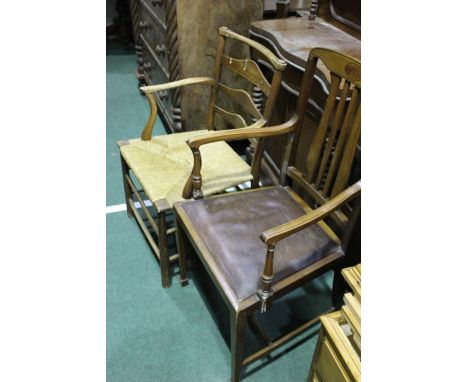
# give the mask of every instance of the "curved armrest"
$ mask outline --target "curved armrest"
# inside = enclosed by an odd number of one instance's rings
[[[163,84],[144,86],[139,89],[146,94],[148,94],[160,91],[167,90],[183,86],[198,84],[214,85],[216,81],[212,78],[208,77],[192,77],[194,78],[189,78],[171,82]]]
[[[157,105],[154,96],[151,94],[160,91],[167,90],[183,86],[191,85],[202,84],[213,86],[216,81],[209,77],[194,77],[162,84],[146,86],[141,87],[140,90],[144,92],[147,98],[150,105],[150,115],[141,135],[141,140],[151,140],[152,133],[157,116]]]
[[[250,126],[226,131],[216,131],[187,139],[187,143],[193,151],[205,144],[221,141],[229,141],[246,139],[251,138],[260,138],[281,135],[294,131],[298,116],[295,114],[290,120],[280,125],[265,127],[259,127],[266,121],[262,119]]]
[[[261,288],[257,291],[257,295],[261,303],[261,313],[265,312],[271,304],[271,297],[273,293],[271,289],[274,276],[274,258],[275,246],[277,242],[301,230],[322,220],[336,210],[345,203],[359,196],[361,191],[361,185],[359,180],[357,183],[349,187],[320,207],[296,219],[263,232],[260,237],[267,245],[267,250],[264,268],[261,278]]]
[[[246,139],[251,138],[261,138],[281,135],[293,132],[296,127],[296,123],[299,115],[295,114],[292,118],[285,123],[280,125],[268,127],[254,127],[259,123],[264,123],[264,120],[260,120],[255,124],[248,127],[225,131],[217,131],[195,137],[189,138],[187,143],[192,151],[194,159],[194,163],[191,177],[187,181],[183,191],[183,198],[188,199],[193,196],[196,199],[203,197],[201,189],[202,182],[201,173],[201,157],[199,147],[205,144],[221,141],[229,141]]]
[[[274,245],[279,241],[305,228],[314,224],[328,216],[342,206],[343,204],[348,202],[359,196],[361,192],[361,183],[359,180],[358,182],[349,187],[320,207],[298,218],[291,221],[270,229],[262,233],[260,237],[268,246]]]

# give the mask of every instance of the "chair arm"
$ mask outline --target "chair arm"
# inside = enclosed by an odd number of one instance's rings
[[[187,143],[193,151],[205,144],[221,141],[226,141],[241,140],[251,138],[261,138],[286,134],[294,131],[296,123],[298,119],[297,113],[290,120],[280,125],[265,127],[255,127],[257,123],[250,126],[226,131],[216,131],[187,139]],[[265,123],[264,119],[259,121]]]
[[[148,94],[160,91],[167,90],[183,86],[199,84],[204,84],[212,86],[217,82],[212,78],[208,77],[192,77],[194,78],[189,78],[171,82],[163,84],[144,86],[139,89],[146,94]]]
[[[274,276],[274,255],[276,243],[281,240],[309,226],[314,224],[323,219],[332,213],[345,203],[359,196],[361,191],[361,185],[359,181],[343,191],[320,207],[298,218],[286,223],[270,229],[262,233],[260,237],[268,247],[263,272],[261,276],[261,288],[257,291],[257,295],[261,303],[261,313],[265,312],[271,305],[272,302],[271,297],[273,293],[271,289]]]
[[[152,133],[157,116],[157,106],[155,98],[152,94],[153,93],[161,91],[189,85],[202,84],[213,86],[215,84],[215,80],[209,77],[195,77],[171,82],[163,84],[146,86],[141,87],[140,90],[144,92],[147,98],[150,105],[150,115],[141,135],[141,140],[151,140]]]
[[[201,166],[202,164],[200,150],[200,146],[210,143],[221,141],[229,141],[246,139],[251,138],[261,138],[281,135],[294,132],[298,118],[296,113],[292,118],[285,123],[280,125],[268,127],[254,127],[255,124],[249,127],[226,131],[216,131],[187,139],[187,143],[192,151],[194,162],[191,177],[187,180],[183,192],[183,198],[190,199],[192,196],[196,199],[202,198],[203,194],[201,190],[202,181],[201,174]]]
[[[262,233],[260,237],[267,246],[275,245],[277,242],[305,228],[314,224],[328,216],[339,208],[344,204],[354,199],[360,195],[361,191],[361,183],[359,180],[358,182],[349,187],[323,205],[316,209],[298,218],[291,221],[270,229]]]

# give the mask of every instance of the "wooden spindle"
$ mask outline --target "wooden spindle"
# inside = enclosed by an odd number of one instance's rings
[[[273,273],[273,266],[275,246],[276,245],[272,244],[268,246],[264,268],[263,273],[261,279],[261,290],[257,292],[261,302],[261,307],[260,312],[263,313],[271,307],[271,298],[270,298],[273,294],[271,287],[274,276]]]

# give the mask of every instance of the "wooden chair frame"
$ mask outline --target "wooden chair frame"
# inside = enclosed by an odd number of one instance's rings
[[[177,243],[179,251],[180,279],[183,286],[188,282],[187,273],[186,254],[189,243],[194,248],[231,312],[231,363],[232,381],[239,381],[241,368],[263,357],[305,331],[320,320],[318,316],[282,337],[273,341],[261,335],[267,345],[255,353],[243,358],[243,348],[247,319],[252,317],[255,311],[263,312],[268,309],[274,300],[299,287],[308,281],[330,270],[338,271],[342,266],[350,232],[354,231],[353,222],[357,221],[351,213],[341,212],[355,199],[360,197],[361,187],[360,180],[351,186],[347,185],[349,178],[353,156],[360,136],[360,63],[351,57],[325,49],[318,48],[311,50],[302,83],[296,112],[290,120],[283,125],[264,128],[260,130],[245,129],[229,132],[220,132],[212,136],[201,136],[187,140],[195,158],[192,179],[195,196],[202,183],[200,172],[199,147],[216,139],[231,140],[289,134],[285,149],[281,173],[282,184],[293,182],[306,191],[319,207],[313,210],[294,192],[289,187],[285,188],[291,195],[307,212],[302,216],[289,222],[263,232],[260,237],[267,247],[263,272],[261,276],[261,288],[256,294],[240,301],[222,274],[204,241],[200,238],[194,225],[182,206],[183,202],[174,204],[177,228]],[[325,219],[332,218],[344,237],[341,243],[342,251],[326,257],[292,275],[274,283],[274,254],[276,244],[281,240]],[[308,169],[308,175],[304,175],[292,165],[294,161],[302,124],[318,59],[322,60],[332,74],[332,81],[330,94],[313,143],[311,153],[317,165]],[[339,166],[332,160],[328,162],[329,169],[335,167],[331,174],[326,174],[323,169],[324,160],[319,160],[318,153],[332,154],[332,144],[334,152],[340,154]],[[254,333],[265,333],[252,318],[249,323],[253,325]],[[345,78],[342,89],[336,78]],[[346,145],[339,139],[341,133],[345,134]],[[337,120],[343,122],[343,128],[339,130]],[[333,176],[334,182],[329,180],[328,175]],[[348,102],[346,113],[343,105]],[[243,192],[259,192],[257,189]],[[319,147],[318,141],[322,141],[323,146]],[[220,195],[213,198],[226,197]]]
[[[150,104],[150,115],[141,135],[142,140],[151,140],[154,126],[157,116],[157,105],[154,93],[191,85],[204,85],[212,87],[208,107],[208,130],[213,130],[215,112],[230,123],[237,128],[257,130],[269,123],[281,82],[282,73],[286,67],[286,63],[278,58],[269,50],[262,45],[250,39],[236,33],[222,26],[219,30],[219,39],[215,61],[213,78],[209,77],[197,77],[184,79],[164,84],[145,86],[141,88]],[[168,227],[167,215],[173,210],[165,198],[151,202],[157,213],[156,220],[151,214],[142,197],[143,189],[138,189],[130,175],[130,168],[121,154],[121,162],[127,212],[129,217],[134,217],[153,251],[160,264],[162,282],[162,286],[166,288],[170,286],[170,265],[178,260],[178,254],[168,255],[168,236],[175,233],[177,227]],[[261,54],[270,62],[274,69],[274,73],[271,84],[266,80],[257,64],[249,59],[236,59],[223,54],[227,38],[236,40],[247,45]],[[261,113],[248,93],[242,90],[231,88],[219,83],[223,66],[243,77],[263,92],[268,97],[265,106],[265,111]],[[224,92],[240,105],[257,120],[248,127],[242,116],[227,111],[217,106],[216,102],[218,91]],[[261,160],[264,144],[259,139],[252,164],[252,187],[258,187],[260,178]],[[189,179],[184,190],[184,197],[189,198],[194,194],[197,198],[204,197],[199,186],[192,193],[192,181]],[[144,216],[148,221],[158,240],[158,244],[153,238],[142,217],[135,206],[135,200],[139,203]],[[118,141],[119,147],[130,143],[127,141]],[[200,152],[196,157],[196,161],[201,165]],[[217,132],[212,132],[213,137],[218,137]]]

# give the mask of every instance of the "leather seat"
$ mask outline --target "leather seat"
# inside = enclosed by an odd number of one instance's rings
[[[210,133],[207,129],[154,137],[148,141],[137,139],[130,140],[127,144],[121,146],[121,153],[153,203],[161,199],[166,199],[171,207],[175,202],[184,200],[182,196],[182,191],[191,173],[193,166],[193,155],[185,140],[195,136]],[[234,185],[241,184],[252,179],[250,166],[240,158],[228,144],[223,141],[204,145],[200,149],[203,162],[201,174],[203,178],[202,190],[205,196],[211,195],[222,191]]]
[[[223,276],[240,301],[254,295],[260,287],[261,276],[265,262],[266,248],[259,235],[268,229],[290,221],[304,214],[304,210],[283,187],[272,187],[251,191],[239,192],[206,199],[182,203],[180,207],[184,209],[199,236],[208,248]],[[329,255],[341,251],[335,238],[326,232],[328,227],[324,223],[311,226],[279,242],[275,252],[275,282],[287,277]]]

